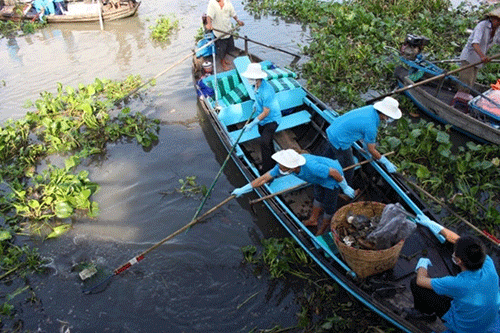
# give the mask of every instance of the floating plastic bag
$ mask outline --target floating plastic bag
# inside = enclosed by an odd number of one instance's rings
[[[416,228],[416,223],[412,222],[407,219],[407,213],[400,203],[394,204],[387,204],[384,209],[381,216],[380,221],[377,225],[374,231],[367,235],[366,240],[374,244],[375,244],[376,249],[387,249],[393,246],[402,240],[407,238]]]

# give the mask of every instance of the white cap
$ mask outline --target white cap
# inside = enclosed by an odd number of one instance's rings
[[[398,108],[399,104],[397,100],[391,97],[385,97],[382,101],[376,102],[373,106],[376,110],[391,118],[396,119],[397,119],[401,118],[402,114],[401,110]]]
[[[262,79],[267,77],[267,73],[265,73],[262,69],[260,64],[258,63],[250,63],[247,68],[246,71],[241,74],[244,77],[251,79]]]
[[[278,163],[282,165],[287,168],[292,169],[304,165],[306,162],[305,158],[294,150],[292,149],[285,149],[287,150],[282,150],[272,155],[272,159],[273,159]]]

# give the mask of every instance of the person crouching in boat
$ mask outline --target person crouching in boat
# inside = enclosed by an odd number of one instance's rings
[[[428,271],[432,263],[428,258],[420,258],[416,266],[417,277],[412,280],[410,285],[414,299],[414,308],[406,309],[407,317],[420,320],[433,321],[437,316],[442,317],[448,333],[455,332],[494,333],[500,332],[500,301],[499,278],[492,258],[486,254],[485,247],[478,238],[470,236],[459,237],[455,244],[452,259],[453,263],[459,267],[461,271],[458,275],[435,278],[430,278]],[[424,215],[424,219],[429,219]]]
[[[281,118],[281,109],[274,90],[271,85],[267,83],[267,81],[262,79],[267,78],[267,73],[263,71],[259,63],[250,63],[245,71],[241,75],[248,79],[249,83],[255,88],[255,101],[254,106],[257,116],[243,128],[245,132],[251,131],[254,126],[258,124],[258,130],[260,135],[259,140],[261,151],[262,160],[261,173],[262,174],[270,170],[274,165],[272,156],[275,152],[273,138]]]
[[[300,154],[292,149],[286,149],[273,154],[271,158],[278,163],[271,170],[243,187],[233,190],[232,195],[239,197],[244,194],[250,192],[255,188],[259,187],[269,182],[275,178],[291,173],[302,180],[314,184],[314,195],[313,210],[324,209],[323,219],[322,223],[317,229],[316,235],[320,235],[328,229],[333,214],[336,210],[339,187],[349,197],[354,198],[355,193],[353,189],[348,185],[343,176],[343,172],[339,162],[325,157],[308,154]],[[313,226],[318,223],[306,225]]]
[[[486,18],[478,23],[469,37],[467,42],[460,55],[461,66],[463,67],[473,63],[481,62],[486,63],[491,60],[485,55],[492,45],[496,44],[500,44],[500,34],[498,28],[500,25],[500,7],[489,12],[486,16]],[[482,64],[463,70],[459,72],[459,80],[467,85],[467,87],[460,85],[458,90],[462,92],[468,93],[469,91],[468,87],[472,87],[473,87],[479,70],[483,65]]]
[[[344,169],[345,168],[354,164],[354,160],[352,150],[352,145],[359,140],[363,140],[363,145],[368,152],[372,155],[373,159],[384,165],[389,173],[397,172],[396,166],[378,152],[376,148],[376,140],[378,129],[382,122],[390,123],[395,119],[401,118],[402,114],[397,100],[391,97],[385,97],[383,100],[367,106],[352,110],[342,115],[333,121],[326,131],[329,143],[324,146],[321,155],[327,157],[338,160]],[[351,183],[353,172],[353,168],[345,172],[346,182]]]

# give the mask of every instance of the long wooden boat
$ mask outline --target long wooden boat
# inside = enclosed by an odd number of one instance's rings
[[[94,22],[99,22],[102,18],[103,22],[117,20],[135,15],[140,5],[140,1],[129,0],[125,1],[121,0],[117,8],[110,3],[102,6],[101,15],[99,12],[101,7],[100,7],[99,3],[73,2],[67,3],[67,12],[63,15],[48,15],[44,16],[48,23],[71,23]],[[32,7],[26,14],[22,15],[23,9],[19,7],[16,10],[16,6],[5,6],[0,9],[0,19],[6,21],[10,20],[14,21],[27,20],[31,20],[35,19],[37,15],[35,10]]]
[[[458,81],[455,77],[449,76],[441,80],[434,81],[406,90],[405,94],[411,99],[420,110],[437,121],[452,125],[457,130],[480,142],[487,143],[500,144],[500,123],[498,115],[491,115],[477,104],[491,100],[490,93],[484,86],[476,85],[468,98],[456,99]],[[417,83],[421,80],[442,74],[446,71],[421,57],[417,56],[415,60],[411,60],[401,57],[406,66],[396,68],[395,75],[401,88]],[[494,106],[500,114],[500,103]],[[474,94],[476,97],[468,101]]]
[[[439,332],[445,328],[439,318],[433,323],[407,318],[404,308],[412,308],[413,302],[409,284],[415,274],[414,270],[417,262],[424,252],[433,263],[433,275],[442,276],[459,273],[452,263],[453,246],[449,243],[438,239],[426,228],[418,225],[413,233],[405,241],[394,268],[372,276],[360,278],[346,262],[335,244],[332,231],[316,237],[314,227],[306,227],[301,221],[309,217],[312,200],[312,187],[291,174],[274,179],[271,183],[254,190],[255,195],[262,198],[291,188],[295,189],[262,201],[268,209],[311,258],[337,283],[365,305],[404,332]],[[201,63],[212,61],[212,56],[193,58],[193,72],[196,89],[201,107],[218,137],[245,179],[249,182],[259,177],[258,160],[259,145],[255,142],[259,131],[250,131],[240,136],[243,125],[252,112],[253,90],[241,75],[251,61],[261,63],[273,77],[268,77],[269,83],[276,89],[283,116],[274,139],[277,149],[296,148],[317,155],[326,138],[325,130],[339,115],[302,86],[290,71],[277,67],[270,61],[264,61],[241,50],[236,50],[232,53],[234,69],[205,76]],[[389,174],[376,162],[368,162],[355,169],[352,187],[361,189],[361,202],[401,203],[410,214],[423,213],[435,220],[440,221],[400,177]],[[499,253],[498,246],[485,242],[494,260],[498,263]],[[365,161],[368,157],[358,145],[354,153],[359,161]],[[458,224],[452,229],[463,235],[471,232],[467,226]],[[339,198],[339,208],[349,203]],[[209,91],[217,86],[218,93],[212,95]]]

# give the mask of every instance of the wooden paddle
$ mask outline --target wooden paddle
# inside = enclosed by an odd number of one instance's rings
[[[394,90],[393,91],[379,96],[366,101],[366,104],[370,104],[373,102],[395,94],[400,93],[413,88],[423,85],[428,83],[445,77],[450,75],[464,70],[473,67],[480,65],[482,61],[473,63],[457,69],[446,72],[441,74],[407,86]],[[498,58],[500,58],[500,53],[498,53],[488,58],[491,60]]]
[[[485,237],[491,242],[495,244],[496,246],[500,246],[500,242],[497,241],[494,236],[490,235],[478,228],[473,224],[459,215],[453,210],[444,202],[435,197],[418,185],[411,181],[401,174],[396,174],[403,179],[407,183],[414,187],[421,192],[434,201],[442,206],[446,209],[453,215],[460,220],[477,232],[481,235]],[[443,233],[443,236],[447,237]]]
[[[276,196],[291,191],[298,189],[304,186],[303,184],[300,184],[293,187],[265,196],[258,199],[252,200],[248,203],[251,205]],[[374,161],[373,159],[369,159],[371,160],[366,160],[349,166],[343,169],[343,171],[347,171],[348,170],[367,163]],[[384,156],[388,156],[394,154],[394,151],[392,151],[381,155]]]

